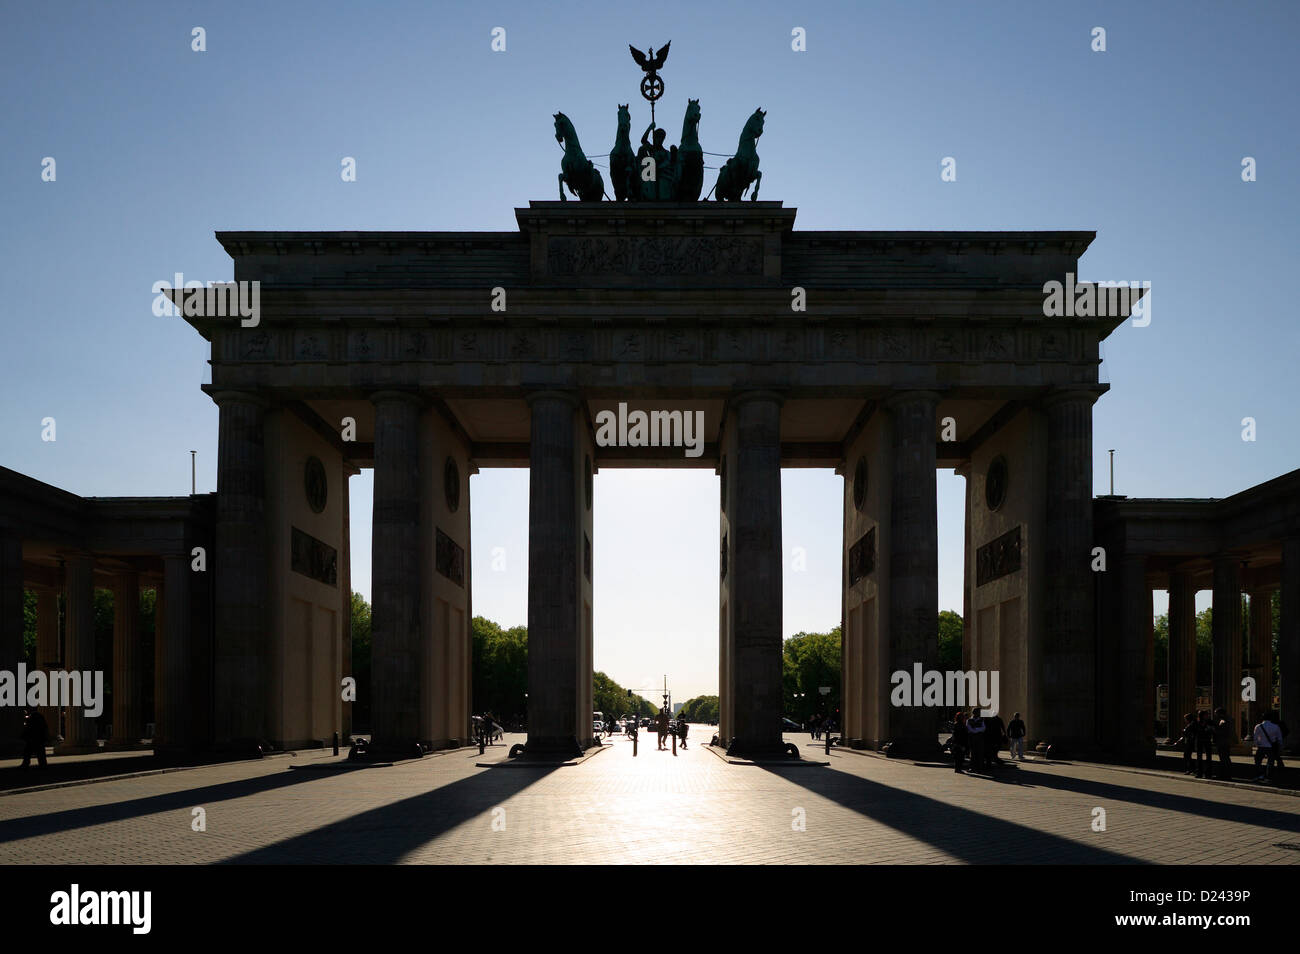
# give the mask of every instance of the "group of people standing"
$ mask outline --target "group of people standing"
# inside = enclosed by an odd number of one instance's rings
[[[1183,754],[1184,774],[1202,778],[1232,779],[1231,750],[1236,734],[1233,723],[1224,707],[1220,707],[1211,715],[1207,709],[1185,714],[1183,733],[1175,744],[1181,747]],[[1282,743],[1289,729],[1279,720],[1277,711],[1267,710],[1254,728],[1252,735],[1255,746],[1254,761],[1257,774],[1253,781],[1272,781],[1274,774],[1283,768]],[[1217,767],[1214,758],[1216,753],[1218,757]]]
[[[1004,763],[999,753],[1004,744],[1008,747],[1010,760],[1024,761],[1024,742],[1026,735],[1026,725],[1017,711],[1009,724],[1004,724],[1000,716],[993,714],[985,716],[978,707],[968,716],[962,709],[955,713],[952,735],[945,747],[953,753],[956,773],[965,773],[965,760],[970,757],[970,772],[983,773]]]
[[[838,727],[835,721],[832,717],[817,713],[808,724],[812,740],[821,740],[823,733],[832,734]]]

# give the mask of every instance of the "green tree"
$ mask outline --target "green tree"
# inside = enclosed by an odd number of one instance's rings
[[[527,628],[521,625],[504,631],[497,623],[480,616],[472,618],[472,710],[477,713],[489,711],[508,724],[526,719],[527,667]]]
[[[951,610],[943,610],[938,615],[939,670],[954,671],[963,670],[963,619],[961,615]]]
[[[840,709],[841,669],[841,629],[838,625],[828,633],[799,633],[785,640],[783,648],[783,685],[784,711],[787,717],[800,722],[806,722],[817,712],[824,714]],[[819,692],[821,685],[830,687],[830,694],[824,697]]]
[[[356,682],[356,701],[352,704],[352,726],[355,733],[367,732],[370,728],[371,702],[370,698],[372,642],[371,637],[371,607],[360,593],[354,591],[351,595],[352,674]]]
[[[713,723],[718,721],[719,715],[719,697],[715,695],[705,695],[692,698],[684,704],[678,717],[686,722],[701,723]]]

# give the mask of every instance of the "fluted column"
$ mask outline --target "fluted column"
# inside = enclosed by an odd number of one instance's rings
[[[729,753],[752,757],[782,752],[783,744],[781,725],[783,710],[782,661],[783,589],[780,460],[780,396],[769,391],[744,392],[732,400],[728,416],[728,445],[731,450],[727,507],[729,540],[728,579],[730,632],[728,651],[730,702]]]
[[[579,577],[582,555],[578,550],[578,506],[581,478],[577,466],[576,397],[566,392],[545,391],[528,396],[531,415],[529,496],[528,659],[527,751],[531,755],[573,755],[582,752],[579,740],[590,736],[590,728],[581,726],[579,719],[590,723],[591,713],[582,714],[579,687]]]
[[[48,675],[60,667],[58,592],[54,587],[43,586],[37,589],[36,626],[36,666]],[[53,743],[60,734],[60,709],[56,706],[44,706],[41,711],[46,720],[49,740]]]
[[[139,743],[143,730],[141,688],[142,667],[139,616],[139,575],[134,572],[121,573],[114,582],[113,687],[112,745],[129,746]]]
[[[422,404],[418,396],[408,392],[386,391],[371,395],[375,411],[375,456],[372,531],[372,658],[371,725],[375,747],[399,755],[416,754],[421,730],[420,703],[423,656],[420,636],[422,632],[420,512],[419,435],[418,425]]]
[[[886,405],[892,416],[891,552],[889,578],[889,672],[912,672],[919,662],[924,672],[938,668],[938,591],[936,413],[939,396],[933,392],[911,391],[892,397]],[[941,712],[933,707],[909,705],[891,708],[890,756],[923,757],[936,753]]]
[[[189,562],[188,556],[167,554],[163,558],[164,568],[161,594],[163,602],[162,625],[156,637],[158,641],[157,668],[155,675],[155,708],[157,723],[154,742],[155,751],[163,750],[176,751],[187,749],[191,741],[190,730],[191,699],[190,684],[190,630],[191,612]]]
[[[1213,595],[1212,634],[1213,638],[1212,709],[1225,708],[1236,739],[1240,732],[1242,659],[1241,600],[1239,557],[1226,553],[1215,554],[1213,562]]]
[[[61,753],[73,754],[98,751],[96,728],[97,720],[85,715],[85,693],[87,676],[93,680],[95,665],[93,558],[87,554],[73,554],[66,558],[65,569],[67,640],[64,668],[70,673],[81,673],[83,705],[68,705],[65,709],[66,737],[60,748]]]
[[[16,674],[18,662],[21,657],[24,624],[23,601],[22,541],[18,534],[6,527],[0,527],[0,670]],[[21,737],[22,710],[15,706],[0,706],[0,755],[19,754],[22,748]]]
[[[971,464],[969,461],[955,468],[955,473],[964,479],[964,504],[963,521],[964,533],[963,556],[963,620],[962,659],[963,669],[967,671],[974,669],[972,630],[973,622],[971,615],[971,501],[972,495]]]
[[[1121,595],[1121,623],[1119,635],[1119,657],[1115,662],[1118,672],[1120,689],[1118,699],[1119,708],[1117,750],[1121,758],[1130,762],[1147,762],[1155,752],[1154,727],[1155,709],[1153,673],[1153,642],[1151,604],[1151,591],[1146,580],[1146,557],[1142,555],[1124,555],[1112,571],[1120,573]]]
[[[1042,403],[1047,420],[1046,487],[1047,500],[1044,541],[1044,604],[1040,667],[1041,697],[1048,705],[1039,718],[1039,734],[1060,756],[1085,754],[1096,749],[1096,711],[1094,583],[1091,562],[1093,541],[1092,450],[1092,408],[1096,395],[1090,392],[1069,391],[1052,394]]]
[[[1249,705],[1248,727],[1258,723],[1264,712],[1272,708],[1273,692],[1272,611],[1270,590],[1256,588],[1249,591],[1249,649],[1250,673],[1256,680],[1256,701]]]
[[[1281,716],[1288,724],[1289,733],[1284,742],[1286,751],[1292,753],[1300,752],[1300,537],[1291,537],[1283,542],[1278,649]]]
[[[341,686],[342,679],[353,676],[353,658],[352,605],[350,535],[350,479],[360,472],[349,461],[343,461],[343,478],[341,482],[342,514],[341,543],[339,561],[339,583],[344,595],[343,612],[341,623],[341,654],[339,680]],[[345,744],[351,738],[353,723],[353,703],[340,701],[340,726],[341,738]],[[359,687],[362,692],[369,692],[371,687]]]
[[[1169,586],[1168,628],[1169,636],[1168,658],[1169,712],[1169,735],[1175,739],[1182,729],[1184,716],[1195,709],[1196,691],[1196,617],[1195,603],[1196,591],[1190,573],[1173,571],[1170,575]]]
[[[263,740],[267,732],[269,622],[269,562],[266,502],[264,430],[266,403],[255,395],[243,392],[219,392],[213,396],[220,408],[215,573],[215,739],[218,745],[245,745]]]

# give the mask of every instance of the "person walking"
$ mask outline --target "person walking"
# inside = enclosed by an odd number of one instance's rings
[[[1274,767],[1278,763],[1282,742],[1282,734],[1280,728],[1273,720],[1275,714],[1271,710],[1265,712],[1260,722],[1254,727],[1253,736],[1256,747],[1254,758],[1257,774],[1254,781],[1270,782]],[[1261,762],[1267,756],[1267,767],[1261,772]]]
[[[1193,754],[1196,748],[1197,728],[1196,714],[1189,712],[1184,714],[1184,723],[1182,735],[1175,744],[1181,746],[1183,754],[1184,775],[1194,775],[1193,762]]]
[[[985,754],[990,767],[999,766],[1003,764],[999,754],[1000,750],[1006,739],[1005,725],[1000,716],[995,713],[985,717],[984,721],[986,726],[985,739]]]
[[[687,737],[689,729],[688,723],[683,720],[679,719],[677,724],[680,747],[683,749],[687,749]]]
[[[968,736],[971,762],[971,771],[982,773],[986,771],[985,756],[985,747],[986,727],[980,711],[976,707],[966,724]]]
[[[1019,712],[1016,712],[1007,728],[1007,735],[1009,742],[1009,757],[1013,760],[1024,761],[1024,743],[1027,732],[1025,724]]]
[[[21,768],[26,769],[30,767],[30,762],[33,755],[37,758],[39,768],[46,768],[47,764],[45,748],[48,734],[48,725],[44,717],[36,707],[28,706],[25,713],[25,718],[21,735],[24,746]]]
[[[959,710],[954,717],[954,729],[949,741],[949,746],[954,758],[956,773],[964,773],[964,762],[969,742],[969,736],[966,724],[966,716],[964,712]]]
[[[1195,778],[1207,778],[1212,766],[1211,745],[1213,733],[1208,710],[1199,710],[1197,714],[1196,733],[1196,769]]]
[[[1219,760],[1217,777],[1222,780],[1231,780],[1231,763],[1230,756],[1234,733],[1234,728],[1225,708],[1221,707],[1216,710],[1213,726],[1213,737]]]
[[[665,750],[665,742],[668,732],[669,717],[666,708],[662,708],[659,713],[656,719],[656,728],[659,750]]]

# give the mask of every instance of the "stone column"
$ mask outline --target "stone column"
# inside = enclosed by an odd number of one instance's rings
[[[972,493],[971,463],[967,461],[955,469],[955,473],[964,479],[964,511],[963,515],[964,537],[963,562],[963,618],[962,662],[965,672],[974,669],[972,632],[973,624],[971,613],[971,502]]]
[[[386,391],[371,395],[375,411],[375,456],[372,531],[372,627],[371,726],[375,750],[401,756],[419,755],[421,721],[420,704],[422,669],[421,541],[419,536],[421,485],[419,470],[419,419],[423,402],[410,392]]]
[[[342,497],[342,544],[339,557],[339,582],[344,595],[341,624],[340,686],[342,678],[353,677],[352,606],[350,538],[350,479],[359,473],[358,469],[345,459],[342,469],[341,493]],[[352,735],[353,702],[340,702],[340,739],[343,744],[347,745]],[[369,692],[371,687],[359,687],[362,692]]]
[[[1256,680],[1256,701],[1249,705],[1248,725],[1252,727],[1261,719],[1263,713],[1272,708],[1273,692],[1272,612],[1270,591],[1258,586],[1250,591],[1249,644],[1250,673]]]
[[[1281,718],[1288,723],[1289,732],[1284,741],[1285,750],[1290,753],[1300,753],[1300,537],[1290,537],[1283,542],[1278,646]]]
[[[212,566],[215,576],[215,637],[214,642],[215,740],[218,745],[244,747],[258,743],[266,737],[268,708],[269,562],[265,477],[264,429],[266,402],[247,392],[219,392],[213,396],[220,410],[217,488],[216,551]],[[161,708],[155,704],[156,722],[162,717]]]
[[[22,541],[17,533],[6,527],[0,527],[0,670],[16,674],[18,662],[21,658],[24,623],[23,599]],[[0,755],[21,754],[22,710],[15,706],[0,706]],[[58,730],[55,722],[51,732]]]
[[[81,672],[82,700],[84,704],[87,673],[92,680],[96,665],[95,655],[93,558],[87,554],[74,554],[67,557],[65,567],[67,638],[65,668],[69,674]],[[85,705],[69,705],[65,707],[66,738],[59,748],[59,754],[77,754],[98,751],[95,719],[85,716]]]
[[[1190,573],[1177,571],[1170,574],[1168,620],[1169,639],[1168,658],[1169,712],[1169,735],[1176,739],[1181,733],[1184,722],[1184,715],[1195,710],[1196,690],[1196,616],[1195,603],[1196,591]]]
[[[1239,558],[1229,553],[1215,554],[1213,562],[1213,598],[1212,629],[1213,638],[1212,709],[1226,708],[1230,722],[1234,727],[1234,740],[1239,732],[1241,704],[1242,653],[1240,563]]]
[[[61,667],[59,629],[58,592],[54,587],[44,586],[37,589],[36,626],[36,665],[47,675]],[[60,708],[56,706],[46,706],[41,709],[47,723],[49,740],[52,744],[58,739],[60,732]]]
[[[733,399],[728,413],[735,436],[731,466],[733,481],[728,494],[728,520],[731,539],[728,573],[731,628],[729,644],[731,731],[728,753],[749,757],[778,754],[783,751],[781,720],[783,713],[782,657],[783,591],[780,450],[780,396],[769,391],[744,392]]]
[[[159,647],[155,677],[155,707],[157,723],[154,744],[155,751],[183,752],[190,744],[190,718],[192,699],[190,688],[190,625],[191,613],[189,557],[185,555],[166,554],[163,558],[164,568],[161,594],[164,603],[161,629],[156,635]]]
[[[141,685],[141,640],[139,620],[139,573],[127,572],[119,575],[114,583],[113,698],[112,736],[111,744],[115,746],[134,746],[140,742],[143,732]]]
[[[938,668],[937,500],[936,413],[939,396],[933,392],[914,391],[897,394],[885,404],[892,415],[891,554],[889,588],[889,672],[913,672],[918,663],[924,672]],[[889,756],[924,757],[937,753],[941,711],[933,707],[910,705],[890,708]]]
[[[528,621],[529,646],[528,659],[527,754],[569,756],[581,754],[580,738],[588,738],[591,732],[578,721],[591,722],[590,710],[583,717],[578,681],[580,564],[583,556],[578,549],[580,474],[577,468],[577,398],[570,393],[549,391],[529,395],[531,417],[530,454]]]
[[[1135,763],[1149,762],[1155,751],[1154,727],[1155,709],[1153,670],[1153,642],[1151,606],[1151,592],[1146,581],[1146,556],[1138,554],[1123,556],[1111,571],[1120,573],[1121,595],[1119,645],[1119,658],[1114,661],[1119,677],[1119,685],[1116,754],[1124,761]]]
[[[1096,394],[1083,391],[1064,391],[1050,395],[1042,404],[1047,418],[1046,478],[1047,498],[1043,570],[1044,574],[1041,655],[1041,698],[1047,702],[1047,709],[1038,716],[1040,737],[1051,746],[1057,758],[1084,755],[1096,750],[1096,629],[1093,573],[1091,567],[1093,540],[1092,451],[1092,408]]]

